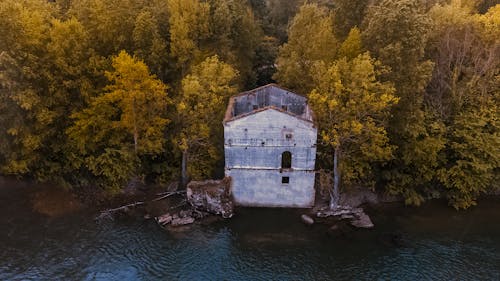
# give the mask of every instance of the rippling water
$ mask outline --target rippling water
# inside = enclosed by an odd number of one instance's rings
[[[68,215],[52,218],[33,212],[28,195],[33,187],[0,183],[0,280],[253,280],[500,280],[500,200],[480,201],[480,206],[466,212],[457,212],[437,202],[418,208],[389,207],[371,211],[376,229],[355,231],[344,237],[330,237],[322,226],[308,227],[300,223],[298,210],[242,209],[234,219],[208,225],[196,225],[167,233],[152,222],[134,221],[94,222],[91,211],[81,211]],[[401,235],[401,243],[394,244],[386,239],[395,233]]]

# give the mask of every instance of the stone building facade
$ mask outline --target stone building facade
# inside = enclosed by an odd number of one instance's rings
[[[233,198],[236,204],[242,206],[273,207],[295,207],[304,208],[313,206],[315,195],[314,188],[317,130],[313,122],[313,115],[305,97],[293,93],[274,84],[271,84],[231,97],[223,123],[224,128],[225,174],[232,178],[231,185]]]

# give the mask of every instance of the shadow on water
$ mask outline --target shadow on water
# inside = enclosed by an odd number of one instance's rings
[[[0,229],[0,280],[297,280],[500,280],[500,216],[498,199],[486,200],[467,212],[457,212],[438,201],[429,203],[419,208],[407,208],[397,205],[388,205],[368,210],[376,226],[373,230],[354,230],[343,236],[331,236],[324,225],[305,226],[300,220],[301,210],[279,209],[239,209],[233,219],[213,222],[207,225],[194,225],[165,232],[151,221],[125,220],[95,223],[93,210],[69,207],[69,212],[57,212],[56,216],[45,215],[33,210],[33,193],[40,190],[38,186],[15,182],[0,181]],[[69,199],[59,194],[49,205]],[[49,192],[44,195],[53,198]]]

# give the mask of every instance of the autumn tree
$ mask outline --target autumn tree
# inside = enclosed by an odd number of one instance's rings
[[[210,54],[215,54],[238,70],[242,84],[248,87],[254,87],[256,78],[255,68],[260,66],[255,64],[256,58],[256,52],[261,43],[262,31],[255,18],[252,10],[244,1],[222,0],[209,0],[210,12],[209,23],[210,37],[207,39],[205,47]]]
[[[335,26],[337,33],[340,38],[345,38],[348,34],[352,28],[361,26],[369,1],[367,0],[334,0],[335,22]]]
[[[363,52],[363,50],[360,31],[357,27],[353,27],[349,32],[347,37],[342,43],[338,51],[338,57],[340,58],[345,57],[350,60],[351,59],[353,59]]]
[[[154,76],[150,74],[147,65],[123,51],[112,60],[113,71],[106,72],[106,76],[110,82],[103,94],[95,98],[88,107],[72,116],[74,124],[67,132],[78,155],[74,162],[77,167],[82,166],[90,171],[93,175],[102,180],[101,184],[116,190],[133,176],[138,176],[140,172],[140,158],[147,155],[156,155],[163,152],[165,140],[165,127],[169,121],[165,116],[169,99],[166,92],[166,86]]]
[[[134,55],[143,60],[148,66],[154,74],[161,78],[167,77],[165,73],[167,60],[167,50],[166,41],[162,38],[157,20],[150,12],[144,11],[138,14],[136,18],[132,35],[134,47]]]
[[[337,45],[337,41],[334,36],[333,23],[333,14],[326,9],[315,4],[304,4],[291,22],[288,32],[288,41],[280,48],[277,60],[277,71],[274,77],[281,84],[293,90],[300,92],[309,92],[313,87],[313,67],[316,62],[322,61],[328,64],[335,60]]]
[[[193,67],[191,72],[182,81],[181,92],[176,102],[177,114],[177,122],[179,130],[174,141],[182,156],[181,172],[183,185],[187,184],[188,177],[198,179],[211,175],[215,164],[222,154],[221,150],[222,146],[221,140],[222,130],[221,122],[226,104],[229,97],[237,92],[236,81],[238,74],[231,66],[219,60],[218,56],[213,56],[206,59],[201,63]]]
[[[2,143],[0,150],[2,161],[2,173],[33,177],[40,181],[49,181],[67,185],[65,178],[71,176],[72,172],[69,168],[66,146],[68,140],[60,132],[65,130],[70,123],[67,117],[71,114],[72,110],[83,107],[93,89],[94,77],[90,69],[92,50],[89,45],[88,34],[84,27],[75,18],[64,21],[54,19],[55,12],[54,6],[44,1],[5,1],[0,4],[0,27],[4,36],[0,48],[0,84],[2,111],[0,116]]]
[[[388,133],[392,144],[397,146],[394,160],[384,167],[383,175],[387,190],[393,194],[402,194],[408,204],[419,204],[427,197],[432,195],[427,189],[431,181],[435,176],[435,172],[438,165],[438,154],[445,144],[442,138],[443,125],[432,118],[432,114],[426,111],[423,105],[425,88],[430,79],[432,73],[433,63],[425,57],[425,48],[429,35],[430,19],[417,1],[405,0],[383,0],[369,7],[363,25],[362,37],[364,46],[384,65],[390,67],[391,71],[380,78],[384,80],[393,82],[396,89],[395,95],[400,98],[399,103],[393,107]]]
[[[443,194],[455,208],[466,208],[474,204],[478,195],[491,189],[500,166],[498,104],[500,93],[500,21],[500,4],[492,8],[484,15],[475,14],[474,10],[460,1],[454,1],[446,5],[436,5],[430,12],[433,23],[433,32],[428,47],[428,53],[437,64],[427,91],[426,105],[445,126],[446,145],[441,154],[442,163],[438,170],[437,181],[444,186]]]
[[[196,62],[202,55],[200,46],[202,41],[209,37],[209,18],[210,6],[208,3],[197,0],[168,0],[167,5],[169,13],[170,51],[170,56],[176,61],[177,67],[181,74],[187,73],[191,64]]]
[[[339,200],[339,193],[341,181],[347,185],[358,182],[368,183],[373,180],[371,164],[375,162],[383,162],[391,159],[393,148],[389,143],[385,127],[390,113],[390,107],[399,100],[393,95],[394,89],[390,83],[383,83],[378,79],[381,73],[380,64],[367,53],[364,53],[351,60],[344,57],[329,65],[323,64],[317,65],[317,71],[315,77],[315,86],[309,96],[309,102],[315,113],[319,129],[320,140],[333,155],[333,167],[334,183],[331,192],[330,208],[336,208]]]

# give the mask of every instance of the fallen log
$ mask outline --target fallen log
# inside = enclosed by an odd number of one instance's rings
[[[131,203],[126,205],[115,208],[102,211],[98,217],[96,217],[96,220],[100,220],[105,218],[109,219],[113,219],[113,214],[120,211],[127,211],[131,208],[135,208],[137,206],[143,205],[146,203],[141,201],[139,202]]]
[[[154,202],[158,201],[163,200],[171,196],[181,194],[186,192],[187,191],[184,190],[180,191],[167,192],[156,194],[161,196],[156,198],[149,201],[141,201],[132,203],[122,206],[115,208],[109,209],[102,211],[101,211],[100,215],[96,217],[96,220],[109,219],[113,220],[113,215],[118,212],[125,212],[135,207],[144,205],[149,202]],[[187,201],[183,200],[181,205],[175,207],[179,207],[185,204],[186,202]]]

